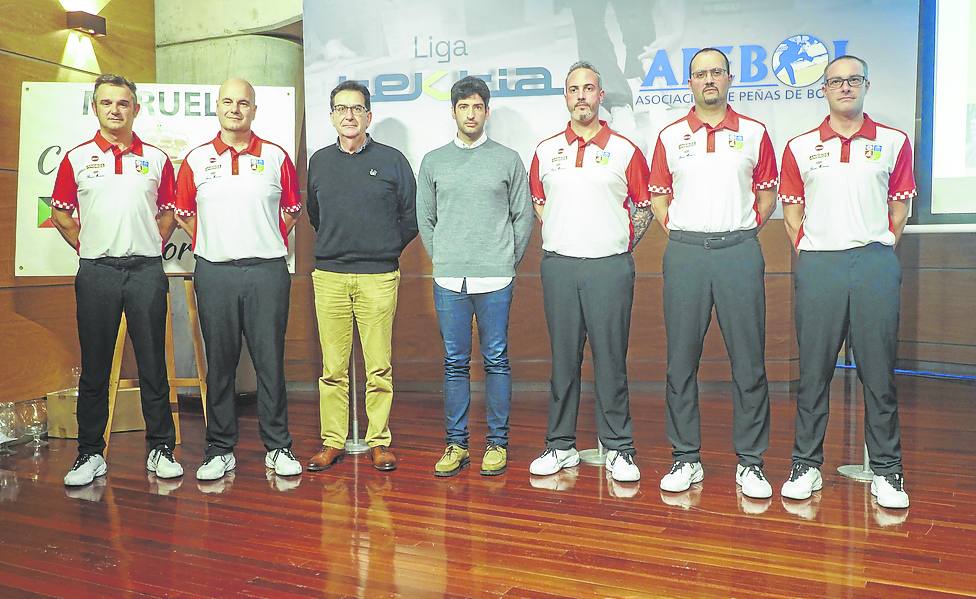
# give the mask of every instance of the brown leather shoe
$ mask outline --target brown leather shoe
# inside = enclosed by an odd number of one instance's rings
[[[342,461],[345,455],[345,450],[330,447],[326,447],[310,458],[307,469],[313,472],[323,471],[328,469]]]
[[[388,447],[381,446],[371,447],[370,453],[370,457],[373,463],[374,468],[381,471],[390,471],[396,469],[397,465],[397,457],[390,451]]]

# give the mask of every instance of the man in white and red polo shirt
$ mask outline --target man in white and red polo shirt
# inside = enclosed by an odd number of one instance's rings
[[[140,140],[131,130],[139,109],[135,85],[119,75],[104,74],[96,79],[92,107],[100,126],[94,138],[68,151],[61,163],[52,194],[52,223],[80,257],[75,287],[82,370],[79,382],[77,410],[79,455],[63,481],[68,486],[84,486],[107,472],[103,435],[108,421],[108,386],[117,330],[124,311],[136,359],[148,450],[147,469],[160,478],[176,478],[184,472],[172,454],[176,439],[170,405],[164,346],[168,283],[162,267],[162,247],[174,230],[174,168],[165,152]],[[72,218],[76,209],[80,220]]]
[[[777,177],[775,154],[765,125],[735,112],[728,104],[728,91],[732,81],[727,57],[714,47],[697,51],[689,65],[689,85],[696,103],[686,116],[661,130],[652,159],[650,188],[654,213],[669,239],[663,261],[664,314],[667,337],[666,431],[673,448],[673,466],[660,482],[662,491],[682,492],[703,479],[698,383],[697,378],[704,341],[714,306],[731,364],[733,383],[733,444],[738,460],[735,479],[745,497],[768,498],[773,492],[763,472],[763,455],[768,448],[770,419],[768,387],[764,363],[765,335],[764,259],[756,234],[775,208]]]
[[[784,151],[779,196],[783,203],[785,225],[798,255],[794,271],[796,324],[800,373],[792,469],[781,490],[784,497],[803,500],[822,487],[823,445],[829,410],[829,388],[839,350],[849,330],[852,349],[864,390],[865,410],[865,440],[874,474],[871,489],[881,507],[906,508],[910,503],[904,484],[894,372],[899,321],[901,268],[894,250],[908,218],[908,203],[916,194],[911,146],[906,133],[877,123],[862,111],[869,84],[867,63],[855,56],[840,56],[825,67],[823,90],[830,112],[819,127],[790,140]]]
[[[189,151],[181,166],[177,181],[176,213],[181,226],[193,237],[196,262],[194,276],[200,322],[207,354],[207,445],[203,462],[195,474],[199,480],[217,480],[237,466],[233,450],[238,440],[235,381],[243,334],[256,371],[259,432],[267,451],[265,466],[280,475],[298,475],[302,468],[290,450],[292,441],[288,428],[284,367],[284,344],[291,282],[286,262],[287,237],[301,210],[296,170],[284,149],[255,135],[250,128],[257,110],[254,87],[243,79],[231,79],[221,84],[216,107],[221,132],[210,142]]]
[[[570,67],[565,86],[565,98],[571,119],[565,130],[538,144],[529,172],[530,193],[542,225],[543,251],[541,270],[545,309],[552,354],[551,395],[545,451],[529,465],[532,475],[550,475],[580,462],[575,446],[580,390],[580,371],[585,341],[589,338],[594,364],[597,406],[596,417],[599,438],[608,451],[605,467],[616,481],[638,481],[641,475],[635,462],[626,365],[635,274],[631,251],[649,227],[650,219],[647,164],[644,155],[631,141],[610,129],[597,115],[604,96],[599,73],[591,63],[579,62]]]

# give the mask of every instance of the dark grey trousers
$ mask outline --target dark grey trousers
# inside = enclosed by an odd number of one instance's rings
[[[799,347],[800,382],[797,403],[793,460],[818,468],[824,463],[823,446],[829,411],[829,388],[835,369],[838,352],[849,330],[858,377],[863,384],[865,408],[864,434],[872,470],[879,475],[902,472],[900,432],[894,376],[899,322],[901,267],[892,247],[876,242],[863,247],[841,251],[801,251],[796,262],[794,277],[796,330]]]
[[[243,333],[255,370],[257,382],[257,408],[260,436],[267,450],[290,447],[292,442],[288,429],[284,366],[284,345],[290,294],[290,276],[284,259],[252,259],[215,263],[196,257],[194,281],[207,360],[207,456],[229,454],[238,443],[235,378],[241,351]]]
[[[630,253],[595,259],[572,258],[545,252],[540,269],[543,288],[545,314],[550,338],[552,362],[551,393],[546,444],[548,448],[567,449],[575,446],[580,394],[581,367],[585,342],[589,339],[593,358],[596,392],[596,423],[599,437],[605,448],[634,454],[626,365],[635,275],[634,262]]]
[[[117,333],[123,311],[126,315],[128,332],[137,362],[142,409],[146,425],[147,446],[151,449],[163,444],[175,448],[175,428],[169,401],[169,385],[165,362],[165,331],[168,285],[160,257],[134,257],[121,258],[81,259],[75,281],[78,332],[81,350],[81,371],[77,409],[79,453],[103,453],[105,446],[103,435],[108,421],[108,395],[109,379]]]
[[[765,326],[764,260],[755,232],[713,233],[708,234],[672,231],[665,253],[663,263],[664,289],[664,313],[667,337],[666,431],[673,448],[674,461],[699,462],[701,446],[698,375],[704,340],[714,306],[731,364],[733,383],[733,445],[740,464],[761,465],[769,443],[770,416],[768,386],[764,364]]]

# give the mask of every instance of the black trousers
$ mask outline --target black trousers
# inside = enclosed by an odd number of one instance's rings
[[[77,319],[82,365],[77,408],[79,453],[101,453],[105,447],[103,436],[108,421],[108,388],[110,371],[119,324],[124,311],[137,363],[143,415],[145,420],[147,445],[150,449],[162,444],[175,447],[175,428],[169,401],[169,388],[165,360],[165,329],[168,283],[159,257],[131,257],[123,258],[82,259],[75,280]]]
[[[634,454],[626,364],[635,276],[634,257],[629,253],[594,259],[568,257],[546,252],[540,265],[544,305],[550,339],[552,360],[551,393],[546,444],[550,448],[567,449],[575,446],[580,396],[581,367],[585,342],[589,339],[593,358],[596,392],[596,422],[599,438],[607,449]]]
[[[770,413],[768,386],[764,362],[765,328],[764,260],[755,230],[720,233],[697,233],[672,230],[663,261],[663,295],[668,357],[666,395],[666,431],[673,448],[673,460],[692,463],[700,461],[701,442],[698,376],[704,340],[714,307],[731,364],[733,387],[733,444],[740,465],[763,465],[763,456],[769,445]]]
[[[793,460],[819,468],[824,462],[823,448],[829,412],[829,388],[835,369],[839,350],[849,330],[858,378],[863,384],[865,409],[864,432],[871,469],[878,475],[902,472],[901,436],[894,378],[899,323],[901,267],[893,248],[879,243],[873,243],[862,247],[840,251],[801,251],[797,259],[794,274],[796,331],[799,348],[800,379],[797,400]]]
[[[242,332],[254,365],[257,381],[257,405],[260,436],[267,450],[291,447],[292,440],[288,430],[284,364],[284,348],[291,282],[285,259],[249,259],[217,263],[208,261],[197,256],[194,282],[207,361],[207,456],[223,455],[232,451],[238,441],[235,380],[242,347]]]

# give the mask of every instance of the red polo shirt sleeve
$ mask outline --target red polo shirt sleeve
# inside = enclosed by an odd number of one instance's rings
[[[659,135],[656,143],[651,162],[649,178],[649,189],[650,193],[661,195],[673,194],[673,183],[672,174],[668,167],[667,154],[660,135]]]
[[[788,143],[783,153],[781,177],[778,195],[779,200],[785,204],[805,204],[805,193],[803,181],[791,147]]]
[[[768,132],[764,130],[760,146],[757,163],[753,173],[753,184],[754,190],[770,189],[776,186],[778,182],[778,175],[775,154]]]
[[[545,191],[539,173],[539,166],[538,149],[533,157],[530,167],[529,176],[529,186],[531,198],[534,203],[541,206],[546,203]]]
[[[77,208],[77,183],[75,177],[73,168],[67,154],[66,154],[60,164],[52,193],[52,207],[67,211],[72,212]]]
[[[293,213],[300,212],[302,207],[296,169],[290,158],[286,153],[280,169],[280,182],[282,190],[280,200],[280,207],[284,212]]]
[[[175,205],[176,213],[181,216],[195,216],[196,212],[196,201],[197,187],[194,180],[194,175],[188,160],[189,155],[184,160],[181,166],[176,182],[176,198]]]
[[[628,195],[633,205],[642,208],[650,206],[650,193],[649,186],[650,172],[648,168],[646,159],[641,150],[634,145],[634,152],[630,162],[626,170],[626,174],[628,186]]]
[[[916,186],[913,171],[913,164],[912,151],[907,136],[898,155],[895,165],[889,178],[888,197],[889,201],[907,201],[916,195]]]
[[[163,166],[157,196],[157,209],[161,211],[174,209],[176,205],[176,184],[173,165],[167,156]]]

